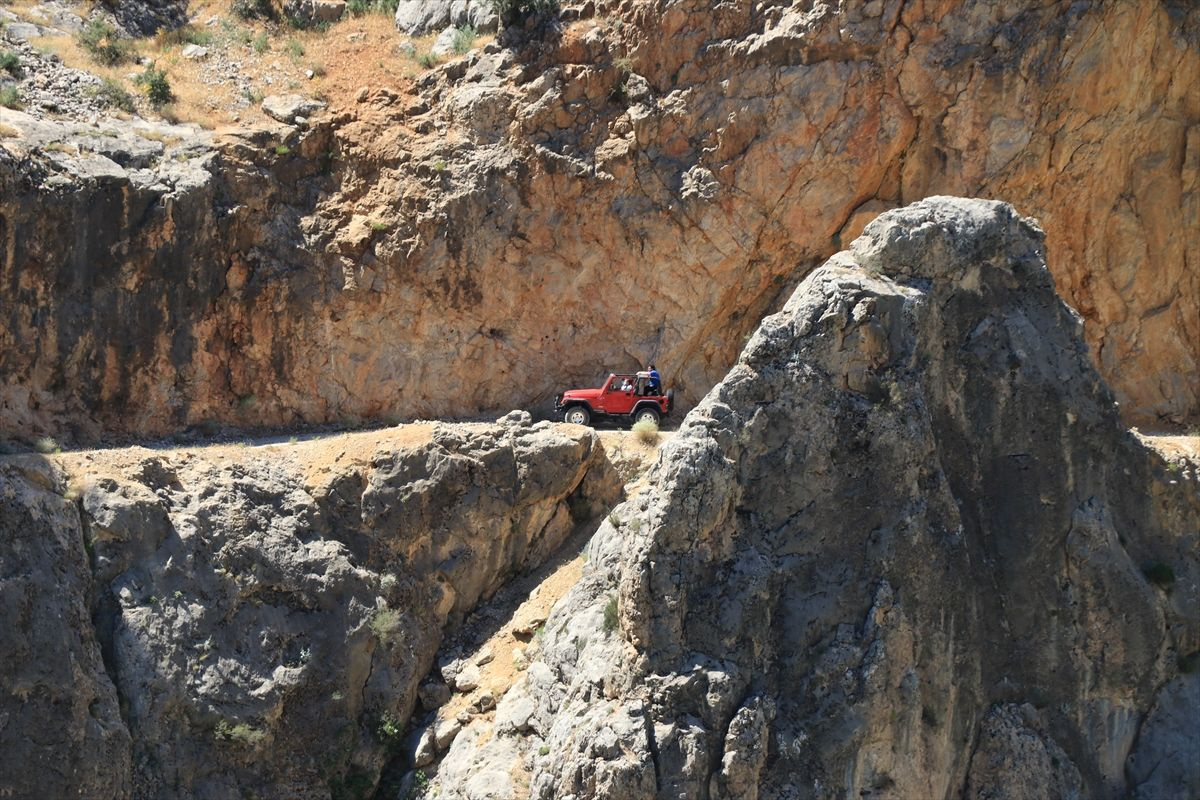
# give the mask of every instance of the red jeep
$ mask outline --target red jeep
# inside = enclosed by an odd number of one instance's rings
[[[649,419],[656,424],[672,410],[674,391],[652,386],[648,371],[634,374],[610,374],[602,387],[598,389],[579,389],[569,390],[555,397],[555,412],[562,412],[564,421],[573,424],[588,425],[593,418],[612,418],[632,423]]]

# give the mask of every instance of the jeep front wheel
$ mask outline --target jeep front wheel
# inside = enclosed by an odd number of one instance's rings
[[[581,406],[573,406],[564,412],[564,420],[566,423],[585,426],[589,424],[590,419],[590,415],[587,409]]]
[[[635,412],[634,419],[634,423],[649,421],[653,423],[657,426],[659,423],[660,415],[654,408],[646,407]]]

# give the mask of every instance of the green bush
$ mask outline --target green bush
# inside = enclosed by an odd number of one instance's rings
[[[260,33],[253,39],[252,46],[255,53],[261,55],[265,53],[269,48],[269,39],[267,34],[265,31]]]
[[[476,29],[472,25],[461,26],[456,28],[453,43],[453,51],[459,55],[463,55],[471,50],[477,35]]]
[[[136,108],[133,97],[120,82],[113,79],[105,78],[100,86],[92,90],[93,96],[102,101],[107,107],[119,109],[130,113],[134,112]]]
[[[174,98],[166,72],[150,64],[143,73],[137,76],[135,82],[142,87],[153,107],[159,108],[171,102]]]
[[[0,51],[0,71],[7,72],[14,77],[19,78],[22,74],[20,59],[17,53],[9,51]]]
[[[129,42],[120,38],[119,33],[112,25],[100,19],[93,19],[77,33],[77,40],[82,48],[86,50],[93,59],[101,64],[111,66],[121,64],[133,60],[134,54]]]
[[[21,105],[21,96],[19,90],[14,86],[0,88],[0,106],[12,109],[18,109]]]

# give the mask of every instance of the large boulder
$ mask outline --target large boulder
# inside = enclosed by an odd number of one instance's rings
[[[415,36],[421,36],[450,27],[472,26],[479,32],[488,32],[496,30],[498,18],[493,5],[487,0],[399,0],[394,21],[399,31]]]
[[[527,728],[460,734],[442,767],[442,798],[514,797],[525,780],[534,798],[728,798],[1152,796],[1154,773],[1194,787],[1198,768],[1179,723],[1200,713],[1193,684],[1182,681],[1177,657],[1200,644],[1200,486],[1177,478],[1121,424],[1111,395],[1087,356],[1078,316],[1055,295],[1039,226],[1002,202],[933,198],[878,217],[852,245],[806,277],[780,313],[765,319],[730,372],[686,419],[649,474],[649,490],[613,512],[592,541],[586,575],[546,621],[541,658],[514,691],[538,703]]]

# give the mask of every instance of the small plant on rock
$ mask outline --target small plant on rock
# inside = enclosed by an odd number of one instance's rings
[[[220,720],[213,729],[213,735],[216,740],[249,746],[253,747],[261,742],[266,736],[264,732],[244,723],[231,724],[228,720]]]
[[[618,601],[615,595],[609,599],[604,608],[603,615],[603,628],[606,633],[612,633],[617,629],[618,623]]]
[[[121,39],[115,27],[101,19],[93,19],[77,33],[77,40],[81,47],[98,63],[111,66],[133,60],[133,51],[128,41]]]
[[[37,452],[43,454],[61,453],[61,447],[56,440],[50,437],[43,437],[36,440],[34,448]]]
[[[377,611],[370,619],[369,627],[382,642],[390,642],[396,637],[400,624],[401,618],[399,612],[393,609],[384,608]]]
[[[393,749],[401,744],[404,732],[404,724],[390,713],[385,711],[379,717],[375,729],[376,736],[380,742]]]

